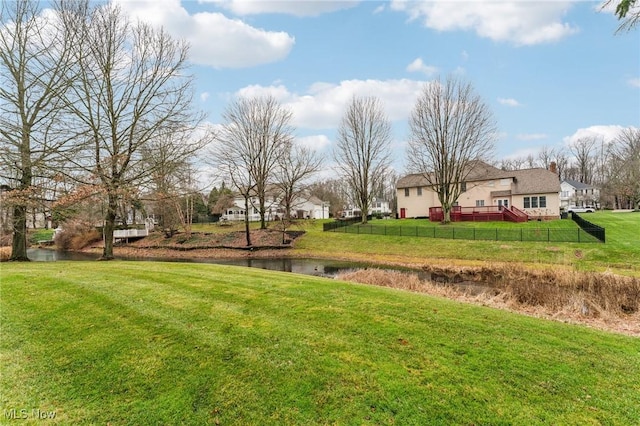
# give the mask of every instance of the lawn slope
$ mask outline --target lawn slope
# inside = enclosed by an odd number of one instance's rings
[[[200,264],[125,262],[56,262],[0,265],[1,360],[1,404],[5,415],[10,409],[52,411],[57,414],[52,423],[71,424],[409,424],[634,424],[640,417],[640,339],[636,339],[400,291],[278,272]]]

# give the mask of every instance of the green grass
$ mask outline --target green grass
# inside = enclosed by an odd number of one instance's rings
[[[295,251],[301,256],[349,257],[354,259],[421,264],[431,259],[456,260],[464,262],[518,262],[548,265],[559,265],[580,270],[598,271],[611,270],[621,273],[640,276],[640,213],[599,212],[582,216],[596,224],[606,228],[607,243],[528,242],[514,241],[480,241],[383,235],[363,235],[323,232],[320,221],[307,227],[307,234],[297,242]],[[560,220],[544,222],[535,221],[522,224],[503,222],[477,223],[457,223],[445,226],[425,220],[375,220],[371,222],[374,226],[385,226],[389,229],[402,226],[411,229],[419,228],[419,232],[430,233],[433,227],[446,229],[451,227],[483,230],[500,228],[501,232],[506,229],[523,230],[528,233],[537,228],[546,229],[570,228],[577,226],[570,220]]]
[[[36,244],[40,241],[48,241],[52,240],[55,232],[53,229],[40,229],[28,229],[28,237],[30,244]]]
[[[55,411],[58,424],[235,424],[239,425],[298,424],[634,424],[640,417],[640,340],[593,330],[410,293],[285,273],[209,265],[125,262],[53,263],[3,264],[1,274],[1,404],[3,409]]]

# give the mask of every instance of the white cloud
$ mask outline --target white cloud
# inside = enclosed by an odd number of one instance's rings
[[[469,55],[467,51],[465,50],[464,49],[461,53],[461,59],[462,57],[463,61],[467,61],[469,59]]]
[[[463,67],[461,66],[459,66],[455,68],[452,73],[456,75],[462,75],[466,74],[466,69]]]
[[[335,84],[321,82],[315,83],[302,93],[292,93],[284,85],[270,86],[264,86],[254,85],[245,87],[236,92],[236,96],[254,96],[273,95],[282,105],[291,109],[293,113],[294,124],[299,128],[320,129],[330,129],[338,126],[346,108],[353,96],[375,96],[380,99],[390,120],[406,120],[425,82],[406,79],[398,80],[348,80]]]
[[[508,42],[518,45],[531,45],[555,41],[577,32],[577,28],[567,23],[562,21],[562,17],[573,3],[569,1],[548,1],[544,2],[524,1],[501,1],[497,2],[477,1],[472,2],[446,1],[439,1],[419,2],[400,0],[392,0],[391,8],[408,14],[411,20],[421,20],[425,27],[439,31],[470,30],[474,31],[480,36],[497,41]]]
[[[548,135],[543,133],[536,133],[532,134],[519,134],[515,137],[519,140],[528,141],[540,140],[549,138],[548,137]]]
[[[423,73],[428,76],[431,76],[438,72],[438,68],[431,65],[425,65],[421,58],[417,58],[407,66],[406,70],[410,72],[419,72]]]
[[[331,141],[326,135],[313,135],[311,136],[300,137],[296,139],[296,143],[300,145],[308,148],[315,151],[320,151],[332,144]]]
[[[208,92],[204,92],[200,94],[200,98],[202,102],[206,102],[210,95]]]
[[[203,12],[190,14],[180,4],[180,0],[140,0],[134,1],[116,0],[126,14],[133,19],[139,19],[155,26],[163,26],[173,37],[186,39],[190,44],[190,60],[197,64],[220,68],[241,68],[279,61],[287,56],[295,43],[294,38],[287,33],[262,30],[251,26],[239,20],[230,19],[220,13]]]
[[[200,0],[200,3],[213,3],[239,16],[261,14],[286,14],[300,17],[311,16],[315,16],[353,7],[357,5],[360,1],[303,1],[281,0],[255,0],[251,1],[243,0]]]
[[[512,107],[517,107],[522,105],[516,100],[512,98],[499,98],[497,99],[500,104]]]
[[[386,10],[386,6],[383,4],[375,8],[372,14],[378,14]]]
[[[628,83],[631,87],[640,88],[640,78],[632,78],[628,80]]]
[[[613,142],[625,127],[618,125],[595,125],[585,128],[578,129],[574,134],[563,138],[563,140],[567,146],[570,146],[580,139],[585,138],[590,138],[594,137],[602,141],[606,144]]]

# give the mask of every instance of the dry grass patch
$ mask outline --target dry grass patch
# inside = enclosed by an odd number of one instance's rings
[[[11,253],[11,247],[5,246],[1,247],[0,248],[0,261],[8,261],[10,257]]]
[[[423,278],[414,273],[376,269],[357,270],[341,274],[338,279],[429,294],[524,313],[530,315],[568,322],[587,324],[602,329],[640,336],[640,279],[605,273],[592,273],[562,270],[532,270],[516,265],[500,265],[492,267],[443,267],[425,266]]]

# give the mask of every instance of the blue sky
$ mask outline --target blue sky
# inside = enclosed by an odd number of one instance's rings
[[[543,146],[560,149],[581,136],[596,135],[610,141],[623,126],[640,127],[640,30],[615,35],[618,23],[613,14],[600,11],[599,2],[545,1],[449,1],[439,2],[309,1],[163,0],[121,1],[122,6],[131,16],[165,27],[173,36],[186,38],[191,44],[191,58],[196,79],[198,107],[209,113],[208,121],[219,125],[221,113],[235,96],[271,93],[293,112],[298,142],[310,145],[329,158],[337,128],[348,101],[355,95],[377,95],[383,102],[394,129],[394,166],[400,175],[405,172],[405,142],[408,136],[407,117],[423,84],[437,77],[455,74],[471,82],[493,112],[499,129],[494,159],[535,154]]]

